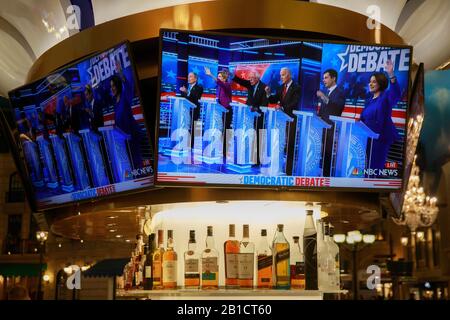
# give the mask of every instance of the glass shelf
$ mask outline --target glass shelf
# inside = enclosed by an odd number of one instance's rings
[[[274,290],[252,289],[247,290],[243,289],[229,289],[207,290],[186,289],[168,290],[129,290],[117,289],[116,294],[116,299],[141,299],[164,300],[249,300],[323,300],[323,296],[324,292],[316,290]],[[330,294],[346,293],[345,289],[344,290],[325,293]]]

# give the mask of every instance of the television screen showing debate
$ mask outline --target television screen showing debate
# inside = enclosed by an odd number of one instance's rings
[[[16,124],[13,133],[20,161],[19,166],[23,167],[24,180],[31,184],[32,200],[35,208],[42,209],[88,199],[102,198],[112,194],[144,188],[153,184],[152,151],[148,133],[146,128],[142,107],[128,43],[123,43],[111,49],[84,59],[69,66],[63,68],[40,80],[17,89],[9,93]]]
[[[157,149],[157,184],[162,185],[224,185],[256,187],[395,189],[401,188],[404,160],[405,123],[408,101],[409,71],[413,49],[408,46],[385,46],[348,43],[336,43],[231,35],[216,33],[161,30],[160,81]]]

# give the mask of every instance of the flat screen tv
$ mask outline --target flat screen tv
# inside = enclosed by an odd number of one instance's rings
[[[157,131],[156,184],[163,186],[202,186],[319,189],[337,188],[367,190],[396,190],[402,186],[410,67],[412,54],[411,46],[393,46],[265,37],[257,37],[209,32],[196,32],[162,29],[160,33],[160,51]]]
[[[153,153],[145,120],[133,61],[128,43],[124,42],[108,50],[92,55],[58,70],[39,80],[11,91],[9,94],[15,125],[9,128],[14,157],[27,191],[27,197],[34,210],[41,210],[87,200],[100,199],[112,195],[140,190],[153,185]]]

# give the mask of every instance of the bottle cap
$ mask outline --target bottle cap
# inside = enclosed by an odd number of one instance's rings
[[[207,236],[213,236],[213,226],[208,226],[207,229]]]
[[[294,243],[298,243],[299,241],[299,236],[293,236]]]
[[[278,231],[281,232],[283,231],[284,227],[284,225],[282,224],[278,224],[277,227]]]
[[[265,229],[261,229],[261,236],[267,236],[267,230]]]

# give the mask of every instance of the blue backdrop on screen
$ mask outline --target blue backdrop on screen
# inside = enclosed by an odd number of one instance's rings
[[[325,43],[323,46],[323,53],[321,63],[321,69],[322,75],[325,70],[332,69],[336,70],[338,74],[338,83],[345,91],[347,99],[365,99],[369,97],[368,85],[370,77],[374,72],[384,72],[384,65],[389,58],[393,63],[398,82],[403,90],[402,94],[406,94],[408,86],[408,81],[410,58],[410,48],[395,48],[375,46],[352,45],[340,44],[329,44]]]
[[[162,50],[160,110],[158,140],[158,182],[162,184],[203,184],[306,187],[340,187],[398,189],[401,185],[410,58],[410,47],[357,46],[341,43],[318,43],[279,39],[270,39],[211,33],[190,33],[186,31],[162,30]],[[337,90],[330,94],[322,81],[323,73],[330,68],[337,71]],[[375,86],[369,91],[369,82],[373,72],[382,72],[378,81],[386,79],[387,87],[378,92]],[[394,77],[390,80],[384,68],[392,62]],[[188,83],[188,72],[194,72],[199,76],[195,83]],[[229,73],[228,79],[215,81],[220,71]],[[212,76],[205,73],[205,66],[211,70]]]
[[[31,181],[33,193],[31,197],[40,209],[91,198],[98,198],[119,192],[135,190],[153,184],[152,151],[144,119],[143,110],[134,79],[134,71],[128,46],[125,42],[116,47],[57,71],[43,79],[12,91],[10,96],[14,109],[18,132],[17,144],[25,159],[26,179]]]

